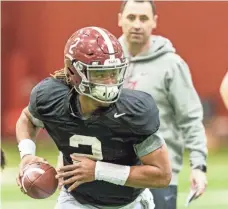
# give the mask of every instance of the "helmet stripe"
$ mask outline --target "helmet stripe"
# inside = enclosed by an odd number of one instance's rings
[[[100,33],[104,39],[107,45],[109,54],[110,54],[110,59],[115,59],[114,50],[113,44],[112,44],[111,40],[105,31],[98,27],[90,27]]]

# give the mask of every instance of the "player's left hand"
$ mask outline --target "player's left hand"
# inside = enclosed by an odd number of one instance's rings
[[[68,193],[69,192],[73,190],[81,184],[83,183],[90,182],[95,180],[95,170],[96,162],[86,157],[84,157],[76,156],[72,154],[71,157],[74,164],[60,167],[57,172],[59,172],[56,176],[57,180],[58,179],[65,177],[70,177],[70,178],[61,182],[61,185],[65,185],[72,184],[68,189]]]
[[[196,198],[200,196],[205,192],[207,185],[207,178],[205,173],[198,169],[193,169],[191,173],[190,181],[191,183],[191,189],[197,189],[197,191]]]

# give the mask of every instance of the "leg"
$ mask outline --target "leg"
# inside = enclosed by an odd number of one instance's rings
[[[78,202],[73,196],[68,193],[67,193],[65,189],[62,189],[59,196],[56,204],[55,209],[93,209],[95,208],[89,205],[83,205]]]
[[[114,207],[110,206],[106,207],[107,206],[102,207],[102,209],[154,209],[154,204],[153,197],[149,189],[145,189],[145,191],[141,193],[135,201],[123,207]],[[81,204],[76,200],[75,200],[73,196],[72,196],[63,189],[60,193],[55,209],[97,209],[97,208],[101,209],[101,206],[96,207],[96,206],[87,205],[83,205]]]
[[[98,209],[154,209],[155,205],[153,199],[153,197],[149,189],[145,189],[135,200],[127,205],[123,206],[124,207],[114,206],[97,206]]]
[[[125,206],[120,208],[121,209],[154,209],[155,207],[155,206],[152,194],[151,193],[149,190],[150,189],[145,189],[136,199],[135,201]]]
[[[151,191],[154,197],[155,207],[155,209],[175,209],[178,207],[176,206],[177,200],[177,186],[171,185],[166,188],[158,189],[151,189]]]

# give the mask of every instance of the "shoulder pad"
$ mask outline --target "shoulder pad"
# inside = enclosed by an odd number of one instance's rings
[[[133,133],[141,135],[143,134],[148,135],[152,134],[157,131],[160,125],[159,115],[159,111],[155,102],[152,96],[148,93],[136,90],[124,89],[123,89],[121,93],[120,97],[116,104],[116,106],[118,114],[125,113],[124,117],[122,117],[126,125],[127,123],[129,127],[130,127]]]
[[[69,87],[62,82],[56,79],[50,77],[43,80],[35,86],[32,90],[30,98],[30,103],[29,105],[31,110],[34,109],[41,115],[45,116],[46,115],[52,116],[56,114],[56,113],[60,113],[64,110],[63,105],[64,107],[64,100],[69,92],[70,91]],[[35,107],[37,108],[32,108]]]

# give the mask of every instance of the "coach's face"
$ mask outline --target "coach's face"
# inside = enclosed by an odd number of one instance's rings
[[[119,13],[118,18],[118,25],[123,28],[122,29],[123,33],[125,36],[129,44],[146,44],[151,34],[153,29],[156,28],[156,24],[157,16],[153,14],[153,12],[152,7],[150,3],[146,1],[144,2],[136,2],[132,0],[131,0],[126,3],[126,4],[124,9],[122,13]]]

